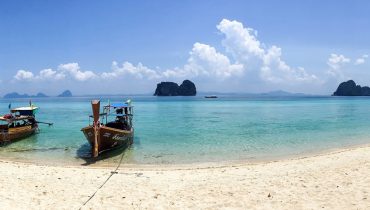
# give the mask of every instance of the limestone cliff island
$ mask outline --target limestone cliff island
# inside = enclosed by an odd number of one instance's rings
[[[196,87],[194,83],[189,80],[184,80],[180,86],[177,83],[173,82],[162,82],[157,84],[157,87],[155,91],[154,96],[195,96],[196,94]]]
[[[333,96],[370,96],[370,88],[367,86],[365,86],[361,87],[360,85],[356,85],[356,83],[352,80],[348,80],[347,82],[343,82],[339,85],[337,89],[333,94]]]

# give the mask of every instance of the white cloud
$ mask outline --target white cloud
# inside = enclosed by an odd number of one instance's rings
[[[299,67],[295,69],[292,68],[284,62],[281,58],[281,48],[274,46],[270,47],[267,52],[263,57],[263,65],[260,72],[261,78],[267,81],[278,83],[286,81],[295,81],[300,82],[313,81],[318,80],[317,76],[308,74],[303,67]]]
[[[357,60],[356,58],[355,65],[359,65],[365,63],[365,59],[363,58],[358,58]]]
[[[32,72],[24,70],[18,70],[15,76],[13,77],[17,80],[19,80],[22,81],[20,80],[30,81],[34,79],[34,74]]]
[[[261,44],[257,38],[257,31],[251,28],[247,28],[243,26],[243,24],[237,21],[232,21],[224,19],[217,25],[217,29],[221,31],[225,36],[224,40],[222,42],[228,52],[232,53],[236,60],[242,61],[246,61],[255,56],[261,57],[265,54],[264,50],[261,45]]]
[[[208,45],[199,43],[194,43],[193,47],[186,65],[182,69],[178,68],[171,70],[167,70],[162,74],[166,77],[192,77],[201,76],[221,78],[221,79],[226,78],[233,76],[240,76],[243,72],[243,65],[238,63],[232,64],[231,63],[228,57],[216,51],[216,49]]]
[[[273,46],[268,49],[257,39],[257,31],[251,28],[244,27],[243,24],[237,21],[231,21],[224,18],[217,27],[225,36],[224,40],[222,42],[223,46],[225,46],[226,50],[231,53],[237,62],[244,64],[244,68],[255,69],[261,70],[259,74],[261,79],[270,82],[278,83],[286,81],[294,82],[294,81],[298,82],[311,81],[317,80],[317,76],[309,74],[301,67],[295,68],[290,67],[282,58],[282,49],[276,46]]]
[[[139,62],[136,66],[129,62],[124,62],[120,67],[116,61],[115,60],[112,64],[112,71],[110,72],[104,72],[101,74],[101,78],[106,79],[116,78],[125,75],[130,75],[140,79],[146,78],[144,79],[157,79],[161,77],[158,73],[158,72],[147,67],[140,63]]]
[[[51,80],[62,80],[66,78],[68,74],[69,75],[73,78],[79,81],[83,81],[97,77],[96,76],[96,74],[91,71],[81,71],[79,65],[76,63],[70,63],[66,64],[60,64],[57,71],[50,69],[44,69],[40,71],[37,75],[29,71],[23,70],[19,70],[14,77],[17,80],[30,81]]]
[[[335,70],[339,69],[345,64],[350,62],[350,59],[346,57],[343,55],[339,55],[332,53],[329,58],[327,62],[327,63],[331,69],[335,69]]]
[[[207,76],[215,76],[221,78],[225,78],[236,75],[241,75],[243,71],[243,65],[237,63],[232,65],[228,57],[216,51],[216,49],[208,45],[199,43],[195,43],[191,52],[190,53],[190,58],[188,59],[188,63],[184,68],[185,70],[188,69],[188,71],[197,72],[200,74],[203,74]]]
[[[79,81],[84,81],[98,77],[97,76],[94,72],[90,71],[81,71],[78,63],[68,63],[66,64],[62,64],[58,66],[58,70],[59,70],[64,73],[68,73],[71,77]]]
[[[364,56],[363,54],[360,58],[356,59],[355,63],[353,64],[357,65],[364,64],[366,59],[368,58],[368,56],[366,53]]]
[[[22,81],[30,81],[49,80],[60,80],[65,78],[65,75],[62,73],[58,73],[58,72],[51,69],[43,69],[45,70],[41,70],[38,75],[34,75],[32,72],[24,70],[18,70],[15,76],[13,77],[17,80]]]
[[[342,70],[342,67],[346,64],[350,63],[351,60],[343,55],[339,55],[334,53],[332,53],[328,59],[327,64],[329,66],[329,70],[326,72],[330,75],[334,77],[345,78],[345,76]]]
[[[100,77],[104,79],[113,78],[117,78],[126,75],[130,75],[140,79],[147,79],[151,80],[153,79],[176,78],[186,78],[201,76],[217,78],[226,78],[237,75],[241,75],[243,71],[243,64],[231,64],[231,63],[228,57],[216,51],[216,49],[208,45],[199,43],[195,43],[192,49],[189,54],[190,54],[189,58],[186,64],[181,68],[176,67],[176,68],[166,70],[162,72],[159,68],[155,70],[145,66],[140,63],[136,66],[128,62],[124,62],[120,67],[115,60],[112,65],[112,72],[103,72]]]
[[[50,80],[61,80],[65,78],[65,74],[61,72],[58,73],[58,72],[51,69],[45,69],[40,71],[39,76],[36,76],[36,78]]]

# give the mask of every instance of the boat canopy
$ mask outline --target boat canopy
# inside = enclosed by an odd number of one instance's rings
[[[113,116],[121,117],[126,116],[128,115],[126,114],[115,114],[111,113],[108,115]]]
[[[0,121],[5,121],[10,122],[19,121],[23,120],[34,119],[33,117],[29,116],[21,116],[10,118],[5,118],[4,116],[0,116]]]
[[[18,112],[20,116],[21,115],[30,116],[34,115],[39,108],[35,106],[32,106],[28,107],[22,107],[11,109],[11,113],[15,113]]]
[[[113,103],[109,105],[103,107],[116,108],[121,108],[134,107],[132,106],[127,103],[117,102],[119,103]]]
[[[107,113],[100,113],[99,116],[102,117],[109,116],[113,116],[120,117],[127,116],[127,114],[121,114]],[[93,118],[93,115],[89,115],[90,118]]]

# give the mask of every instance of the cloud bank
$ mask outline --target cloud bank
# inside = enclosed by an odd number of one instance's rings
[[[163,80],[180,79],[190,79],[194,78],[216,83],[226,81],[243,81],[252,76],[256,83],[270,84],[276,86],[290,84],[300,85],[305,84],[323,84],[323,79],[314,74],[310,73],[304,68],[299,66],[293,67],[286,62],[283,58],[283,51],[280,47],[273,45],[269,47],[258,39],[258,33],[255,29],[244,26],[241,22],[234,20],[223,19],[216,27],[222,36],[223,53],[210,45],[198,42],[194,43],[189,53],[189,57],[183,66],[168,69],[152,68],[141,63],[135,64],[126,61],[120,64],[114,60],[109,71],[99,71],[82,70],[78,63],[69,63],[61,64],[54,70],[49,68],[42,70],[36,74],[30,71],[24,70],[20,70],[14,75],[14,79],[18,81],[58,81],[69,80],[81,82],[90,81],[133,80],[148,81],[157,82]],[[351,60],[343,55],[332,53],[329,57],[327,63],[329,68],[326,73],[331,77],[340,78],[344,78],[342,67],[351,63]],[[354,60],[353,65],[359,65],[364,64],[369,55],[364,55]]]

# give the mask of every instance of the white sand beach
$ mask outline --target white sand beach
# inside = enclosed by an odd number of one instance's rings
[[[87,166],[75,167],[45,166],[26,163],[20,163],[4,160],[0,161],[0,209],[80,209],[145,209],[370,209],[370,145],[302,158],[296,158],[262,163],[214,164],[210,167],[204,164],[200,165],[158,166],[122,165],[119,169],[85,206],[81,205],[98,189],[109,176],[114,168],[102,168]]]

